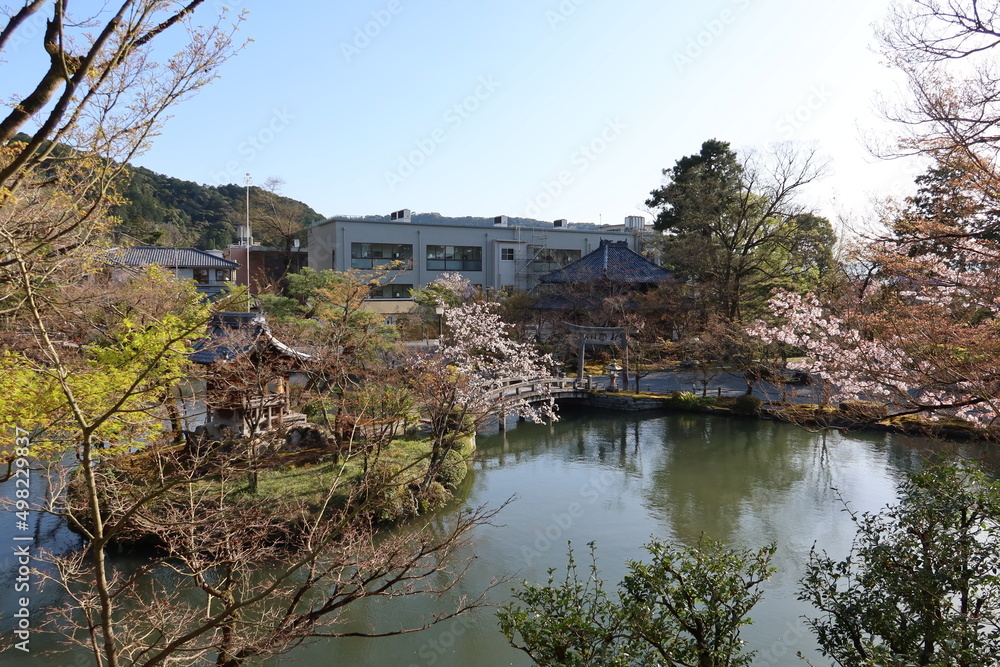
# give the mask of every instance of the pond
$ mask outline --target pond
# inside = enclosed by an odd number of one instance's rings
[[[462,495],[464,505],[499,505],[514,496],[499,518],[502,527],[481,529],[476,533],[475,561],[459,592],[473,594],[497,576],[508,575],[513,581],[495,588],[491,597],[499,602],[509,599],[512,585],[520,580],[545,581],[549,567],[562,574],[569,540],[580,564],[587,564],[587,542],[595,541],[602,577],[611,590],[626,572],[626,560],[644,557],[642,546],[652,537],[693,545],[703,533],[731,544],[757,548],[774,541],[779,546],[773,562],[777,569],[742,636],[758,653],[754,665],[802,665],[795,652],[802,651],[816,665],[827,664],[816,651],[815,641],[801,617],[812,609],[796,599],[797,583],[813,544],[837,557],[847,554],[855,530],[841,498],[855,511],[876,511],[896,499],[896,488],[908,472],[918,468],[930,442],[878,433],[817,434],[783,423],[694,415],[630,414],[563,409],[561,421],[551,425],[520,423],[506,432],[480,437],[473,472]],[[498,630],[494,612],[487,610],[413,635],[375,640],[340,640],[304,647],[287,658],[308,665],[324,664],[335,654],[342,665],[531,665],[526,656],[510,647]],[[358,628],[386,630],[447,608],[443,603],[368,605],[351,610]]]
[[[814,434],[787,424],[746,419],[654,413],[620,413],[564,408],[560,422],[550,425],[510,422],[510,430],[480,436],[471,472],[452,506],[431,520],[442,525],[462,506],[499,506],[514,497],[497,518],[498,527],[480,527],[475,534],[474,560],[466,577],[448,599],[363,602],[352,606],[344,627],[349,630],[383,631],[417,624],[446,609],[462,594],[475,595],[498,576],[511,579],[490,591],[493,602],[509,600],[511,587],[521,580],[545,581],[549,567],[560,575],[566,563],[567,542],[572,542],[579,564],[587,564],[587,543],[595,541],[602,577],[611,590],[626,572],[626,560],[645,557],[642,545],[652,537],[691,545],[703,534],[730,544],[756,548],[775,541],[779,547],[772,564],[778,568],[742,637],[758,652],[754,665],[803,665],[794,655],[800,650],[816,665],[825,665],[802,618],[812,608],[796,599],[797,583],[813,544],[838,558],[847,553],[855,531],[843,501],[856,511],[876,511],[894,500],[896,487],[936,443],[878,433]],[[421,632],[393,638],[322,640],[265,663],[269,665],[474,665],[531,665],[527,657],[509,646],[498,629],[494,612],[488,608]],[[76,539],[47,519],[37,525],[38,542],[69,547]],[[0,655],[0,664],[24,664],[9,650]],[[5,522],[0,539],[11,545],[13,521]],[[12,593],[4,594],[3,617],[10,620]],[[68,656],[51,664],[89,664]],[[36,634],[31,647],[40,649],[49,641]],[[7,554],[3,555],[4,571],[17,570]]]

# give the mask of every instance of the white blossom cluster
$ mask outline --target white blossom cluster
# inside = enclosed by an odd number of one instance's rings
[[[444,315],[449,331],[448,342],[440,351],[441,360],[447,364],[458,380],[459,402],[476,412],[491,410],[503,394],[504,387],[513,383],[546,377],[553,363],[550,355],[540,355],[533,345],[514,340],[510,335],[511,325],[505,322],[495,311],[495,304],[470,302],[454,307],[447,307]],[[555,420],[555,407],[551,400],[532,404],[517,398],[506,400],[505,413],[518,415],[532,421]]]
[[[769,343],[781,343],[801,349],[807,358],[796,365],[827,381],[835,400],[858,398],[884,402],[896,412],[924,412],[933,419],[941,415],[955,416],[985,427],[996,422],[1000,403],[1000,360],[996,343],[1000,329],[1000,274],[1000,257],[994,244],[966,237],[950,243],[947,254],[915,253],[915,243],[890,240],[871,246],[870,252],[879,258],[880,272],[857,289],[856,303],[825,304],[812,294],[776,293],[768,304],[779,326],[757,321],[747,332]]]

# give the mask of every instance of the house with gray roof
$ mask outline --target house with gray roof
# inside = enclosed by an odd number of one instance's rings
[[[109,263],[120,270],[133,271],[155,264],[173,272],[178,277],[195,281],[198,291],[212,298],[219,295],[223,290],[225,282],[233,280],[235,271],[240,267],[239,263],[225,259],[221,255],[221,251],[214,251],[220,254],[187,247],[133,246],[122,248],[116,248],[109,252]]]

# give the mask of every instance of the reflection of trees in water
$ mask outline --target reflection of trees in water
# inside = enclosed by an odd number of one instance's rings
[[[638,456],[644,425],[650,421],[648,415],[640,417],[622,413],[564,408],[560,413],[560,421],[550,425],[522,423],[515,429],[480,438],[475,464],[476,469],[491,469],[508,467],[545,455],[550,455],[569,462],[600,462],[632,474],[639,474],[641,462]]]
[[[830,521],[829,508],[838,505],[832,488],[844,483],[845,466],[871,466],[873,471],[888,470],[886,482],[892,488],[904,472],[917,469],[929,449],[946,448],[942,443],[870,432],[812,433],[793,425],[768,421],[691,415],[635,414],[565,408],[561,421],[551,425],[521,424],[506,433],[481,437],[474,468],[485,470],[507,468],[543,457],[568,463],[598,464],[625,473],[625,486],[634,486],[647,510],[669,534],[690,545],[704,532],[718,540],[741,540],[759,546],[789,533],[787,524],[802,526],[794,533],[811,544],[812,536]],[[863,456],[865,460],[851,461],[849,456]]]
[[[815,466],[810,455],[816,436],[787,425],[770,422],[680,415],[661,420],[660,451],[650,457],[651,470],[644,491],[647,509],[671,528],[676,538],[692,545],[703,532],[718,540],[729,540],[741,527],[741,522],[778,501]],[[768,535],[761,535],[762,541],[768,541]],[[649,448],[654,444],[646,442],[643,446]]]

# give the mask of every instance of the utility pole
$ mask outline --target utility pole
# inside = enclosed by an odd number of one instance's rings
[[[250,215],[250,187],[252,184],[252,179],[249,171],[245,176],[244,183],[246,190],[246,203],[245,242],[248,248],[252,243],[251,238]]]
[[[252,178],[248,171],[245,176],[244,183],[246,190],[246,210],[245,233],[244,244],[245,242],[245,254],[247,298],[246,304],[247,312],[251,312],[251,302],[249,289],[250,285],[250,257],[252,242],[252,234],[250,222],[250,188],[252,184]]]

